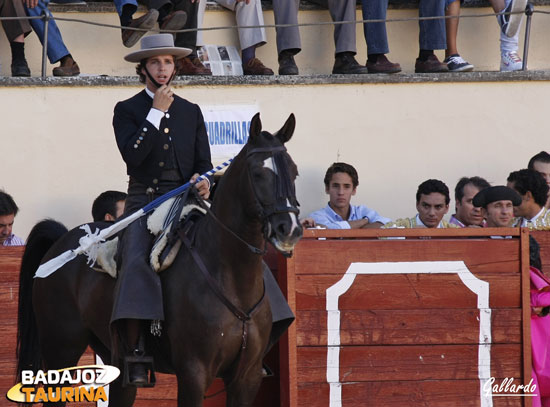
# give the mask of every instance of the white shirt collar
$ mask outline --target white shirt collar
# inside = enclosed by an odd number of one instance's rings
[[[421,220],[419,216],[419,214],[417,214],[416,217],[417,226],[422,227],[428,228],[426,226]],[[443,228],[443,225],[441,220],[436,228]]]
[[[520,226],[524,227],[527,226],[527,223],[530,222],[534,225],[536,221],[546,210],[547,209],[543,206],[541,210],[532,218],[530,219],[523,218],[522,225]]]
[[[148,97],[151,97],[151,99],[154,99],[154,95],[156,95],[152,92],[146,87],[145,88],[146,93],[150,96]]]

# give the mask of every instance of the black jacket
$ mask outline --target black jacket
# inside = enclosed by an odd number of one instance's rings
[[[170,149],[174,149],[176,158],[183,179],[186,183],[194,173],[202,174],[212,168],[209,144],[203,117],[199,106],[179,97],[174,94],[174,100],[166,116],[162,119],[159,131],[146,118],[152,106],[152,99],[144,90],[131,98],[116,104],[114,111],[113,124],[117,145],[127,166],[127,173],[141,183],[158,190],[158,179],[169,157]]]

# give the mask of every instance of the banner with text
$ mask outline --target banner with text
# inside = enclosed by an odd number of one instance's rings
[[[230,105],[232,106],[201,107],[203,113],[211,150],[213,164],[217,165],[230,158],[234,157],[242,148],[248,139],[251,119],[259,110],[258,106],[254,105]]]

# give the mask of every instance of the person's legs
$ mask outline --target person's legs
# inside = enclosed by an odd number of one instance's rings
[[[503,33],[512,38],[516,36],[520,28],[523,17],[523,13],[526,7],[528,0],[489,0],[493,8],[496,13],[512,13],[514,14],[503,15],[499,15],[497,19]]]
[[[474,66],[462,58],[459,53],[457,47],[457,39],[461,0],[445,0],[446,4],[446,9],[445,13],[447,17],[456,17],[454,18],[446,18],[446,35],[447,47],[445,53],[445,59],[443,62],[447,64],[449,71],[454,72],[464,72],[473,70]]]
[[[523,62],[518,54],[519,44],[519,30],[514,37],[508,37],[505,33],[501,32],[500,35],[501,60],[500,69],[502,71],[517,71],[523,69]]]
[[[301,51],[301,46],[300,35],[298,26],[292,27],[277,27],[276,30],[279,70],[279,75],[297,75],[299,71],[294,59],[294,55]],[[273,4],[275,24],[298,24],[298,16],[299,0],[276,0]]]
[[[177,70],[177,75],[212,75],[211,70],[203,65],[197,55],[196,48],[203,45],[202,35],[196,31],[176,34],[175,45],[190,48],[193,52],[188,56],[180,59],[176,62]],[[204,15],[206,5],[206,1],[196,2],[192,3],[188,0],[177,2],[176,7],[186,12],[187,16],[187,21],[183,29],[202,28]]]
[[[12,76],[22,76],[27,77],[31,74],[25,57],[24,46],[24,39],[32,30],[28,20],[3,20],[2,24],[11,48],[12,60],[11,66]],[[22,1],[16,0],[6,0],[1,4],[0,11],[0,17],[22,17],[26,16]]]
[[[396,73],[402,70],[399,64],[390,62],[385,55],[389,50],[387,38],[386,25],[383,21],[378,23],[364,23],[363,27],[365,39],[366,39],[368,56],[366,65],[369,73]],[[382,20],[386,18],[386,13],[388,5],[388,0],[362,0],[362,14],[364,20]]]
[[[415,72],[420,73],[425,73],[448,72],[447,65],[439,61],[433,51],[437,49],[446,49],[446,45],[445,24],[444,19],[437,19],[433,20],[423,20],[419,21],[420,30],[419,43],[420,53],[415,65]],[[420,17],[424,17],[445,16],[445,0],[420,0],[419,7],[419,13]]]

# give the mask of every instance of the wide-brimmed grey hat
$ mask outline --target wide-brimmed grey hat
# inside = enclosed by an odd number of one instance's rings
[[[182,58],[192,53],[192,50],[188,48],[174,46],[174,39],[172,34],[156,34],[154,35],[146,36],[141,39],[141,49],[130,53],[125,56],[124,59],[129,62],[133,62],[137,63],[146,58],[159,55],[173,55],[177,59]]]

